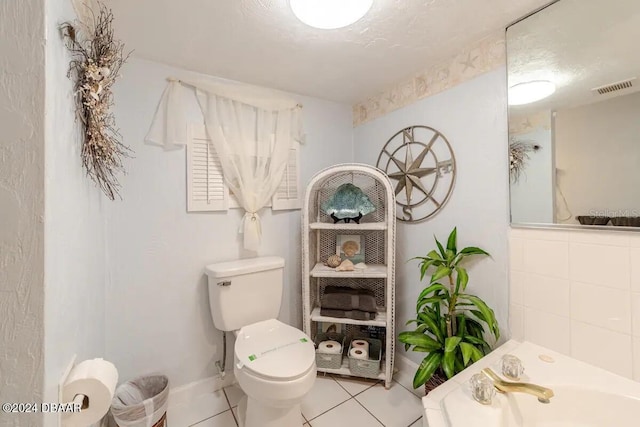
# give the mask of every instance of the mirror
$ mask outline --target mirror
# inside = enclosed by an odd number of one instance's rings
[[[511,214],[511,224],[528,224],[595,225],[640,227],[640,0],[560,0],[507,28],[507,55],[509,98],[509,130]]]

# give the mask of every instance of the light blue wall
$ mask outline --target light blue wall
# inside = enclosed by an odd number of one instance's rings
[[[482,247],[492,254],[492,258],[479,262],[471,260],[469,292],[482,296],[495,311],[505,335],[507,330],[508,298],[507,272],[508,266],[507,234],[509,225],[508,214],[508,199],[506,74],[503,68],[468,81],[438,95],[430,97],[357,127],[354,134],[355,161],[375,165],[382,147],[389,138],[402,128],[413,125],[427,125],[439,130],[447,137],[456,155],[458,172],[456,185],[450,201],[439,214],[426,222],[415,224],[397,223],[397,273],[396,278],[397,330],[403,330],[406,321],[415,317],[415,299],[426,284],[419,281],[418,263],[409,258],[424,255],[434,247],[433,235],[445,240],[454,225],[458,227],[459,245]],[[407,353],[408,357],[419,363],[422,355],[417,353]]]
[[[531,152],[525,168],[519,179],[516,183],[511,183],[511,219],[513,223],[554,223],[554,149],[550,127],[550,116],[549,118],[549,126],[536,129],[531,132],[515,136],[520,141],[539,145],[541,149],[536,152]]]

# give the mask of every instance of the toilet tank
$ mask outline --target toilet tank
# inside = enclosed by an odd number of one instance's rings
[[[206,271],[208,282],[210,306],[212,317],[216,328],[223,331],[233,331],[255,322],[276,318],[280,311],[283,289],[283,277],[284,259],[280,257],[262,257],[212,264],[207,266]]]

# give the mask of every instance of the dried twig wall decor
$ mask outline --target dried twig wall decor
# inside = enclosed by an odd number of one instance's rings
[[[536,152],[541,149],[540,145],[529,142],[518,140],[512,137],[510,140],[509,149],[510,171],[510,175],[512,183],[517,183],[527,165],[527,161],[529,160],[529,153]]]
[[[76,78],[75,89],[76,93],[77,113],[83,125],[84,137],[81,154],[85,171],[112,201],[119,193],[120,185],[116,174],[125,172],[122,161],[124,157],[130,157],[131,150],[122,143],[122,139],[115,125],[115,118],[110,109],[113,105],[112,87],[129,55],[124,53],[124,44],[114,38],[112,11],[100,3],[98,12],[92,11],[93,22],[73,23],[67,22],[61,25],[61,29],[74,58],[70,63],[69,76]]]

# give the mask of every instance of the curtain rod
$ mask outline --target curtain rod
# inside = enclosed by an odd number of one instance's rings
[[[191,84],[182,80],[178,79],[174,77],[168,77],[167,80],[169,82],[176,82],[187,85],[192,87],[196,87]],[[298,103],[297,102],[296,107],[301,109],[303,108],[303,104]]]

